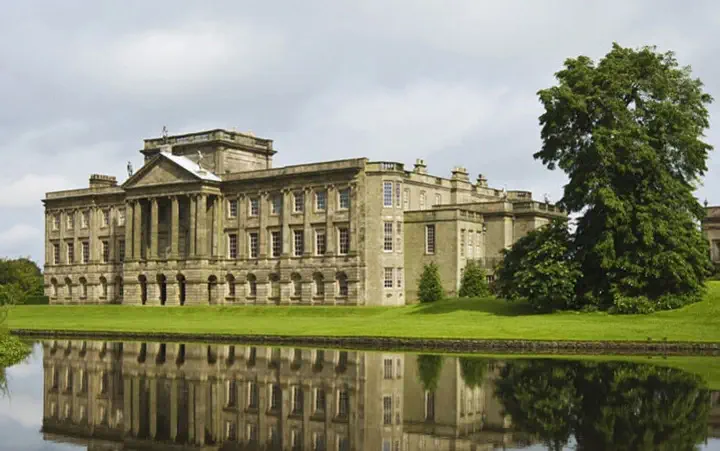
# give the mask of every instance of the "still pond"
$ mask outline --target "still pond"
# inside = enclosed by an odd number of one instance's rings
[[[171,449],[182,450],[376,450],[380,451],[439,450],[720,450],[720,392],[713,391],[699,375],[649,362],[605,361],[601,359],[497,358],[240,345],[46,340],[35,343],[29,359],[5,370],[7,383],[0,394],[0,450],[87,450]]]

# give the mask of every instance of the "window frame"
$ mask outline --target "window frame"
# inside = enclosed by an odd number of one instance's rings
[[[392,289],[394,286],[395,281],[394,278],[394,268],[392,267],[384,267],[383,274],[383,288],[386,289]]]
[[[304,237],[304,230],[298,229],[293,229],[293,256],[298,257],[302,257],[304,253],[305,248]],[[299,247],[298,244],[298,239],[299,241]]]
[[[393,201],[394,193],[393,181],[383,181],[383,208],[392,208],[394,203]]]
[[[383,221],[383,252],[393,252],[394,248],[394,236],[395,226],[393,221]]]
[[[349,210],[351,205],[350,200],[350,188],[344,188],[339,190],[338,191],[338,210]],[[347,204],[344,207],[343,204]],[[345,200],[345,202],[342,201]]]
[[[348,255],[350,248],[350,232],[348,227],[337,227],[337,240],[338,244],[337,251],[338,255]],[[343,240],[343,236],[344,234],[347,240]],[[345,247],[342,242],[346,242]],[[345,248],[343,251],[344,246]]]
[[[248,207],[248,216],[251,217],[255,217],[259,216],[260,212],[260,199],[257,197],[250,197],[248,200],[249,203]]]
[[[315,229],[315,255],[321,256],[326,254],[327,250],[327,235],[325,229]],[[322,236],[322,253],[320,247],[319,237]]]
[[[317,190],[319,191],[315,191],[315,211],[326,211],[327,209],[327,191],[323,190]],[[322,208],[320,205],[320,199],[322,199]]]
[[[238,237],[236,233],[229,233],[227,242],[228,244],[227,252],[228,258],[233,259],[238,259]]]
[[[305,193],[302,191],[293,192],[293,213],[297,214],[304,213],[305,207],[304,202],[305,204]]]
[[[437,236],[437,232],[435,224],[425,224],[425,255],[434,255],[436,251]],[[429,232],[432,231],[432,233]]]
[[[238,216],[238,200],[236,199],[228,199],[227,204],[228,210],[227,217],[230,219],[236,219]]]
[[[259,231],[248,231],[248,254],[249,258],[254,259],[259,258],[260,242],[259,244]]]

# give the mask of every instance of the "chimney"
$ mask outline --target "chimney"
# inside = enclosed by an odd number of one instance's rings
[[[89,181],[89,188],[101,188],[112,187],[117,186],[117,182],[116,177],[107,175],[95,174],[91,174]]]
[[[426,174],[427,172],[427,167],[423,159],[416,159],[416,161],[414,167],[414,172],[417,173],[422,174]]]
[[[487,179],[482,175],[484,174],[478,174],[477,181],[477,185],[480,187],[486,187],[488,186]]]
[[[466,168],[457,166],[453,168],[452,173],[451,180],[457,180],[467,182],[469,182],[469,178],[468,173]]]

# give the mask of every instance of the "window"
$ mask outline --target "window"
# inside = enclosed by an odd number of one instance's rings
[[[293,428],[291,431],[290,441],[291,449],[293,451],[298,451],[302,449],[302,440],[301,436],[300,431],[299,429]]]
[[[282,387],[278,384],[273,384],[271,387],[271,401],[270,410],[279,410],[281,406],[282,398]]]
[[[68,230],[72,230],[74,227],[74,217],[73,213],[70,213],[66,214],[66,229]]]
[[[384,379],[392,379],[393,377],[393,361],[391,358],[388,358],[384,359],[383,369]]]
[[[236,426],[235,422],[227,420],[225,423],[225,436],[226,440],[230,441],[234,441],[237,439],[236,432]]]
[[[89,223],[89,212],[87,211],[83,211],[81,214],[81,228],[87,228]]]
[[[271,257],[279,257],[282,252],[282,237],[280,231],[271,231]]]
[[[59,243],[54,243],[52,244],[53,248],[53,255],[52,253],[53,259],[53,264],[57,265],[60,264],[60,247]]]
[[[426,201],[426,195],[424,191],[421,191],[420,194],[419,202],[420,206],[419,205],[420,210],[424,210],[425,209]]]
[[[119,240],[118,243],[118,258],[121,262],[125,260],[125,240]]]
[[[314,432],[312,434],[312,450],[315,451],[326,451],[326,446],[324,433]]]
[[[393,288],[393,268],[384,268],[384,288]]]
[[[401,360],[399,357],[396,361],[396,370],[397,368],[396,376],[397,378],[401,378],[402,377],[401,366]],[[399,400],[398,403],[399,405]]]
[[[342,297],[348,296],[349,289],[348,285],[347,276],[343,273],[338,273],[337,277],[338,289],[338,295]]]
[[[102,262],[107,264],[110,260],[110,248],[109,241],[105,240],[101,242],[102,252]]]
[[[303,411],[303,392],[301,386],[293,386],[291,391],[292,401],[292,414],[301,414]]]
[[[460,233],[460,253],[461,257],[465,257],[465,248],[466,238],[465,240],[466,233],[465,229],[462,229]]]
[[[315,391],[315,412],[324,412],[326,407],[326,400],[325,391],[322,389],[316,388]]]
[[[82,254],[81,252],[82,263],[86,264],[89,263],[90,259],[90,253],[89,242],[85,241],[83,242],[82,243]]]
[[[398,252],[402,252],[402,243],[403,223],[399,221],[396,224],[396,251]]]
[[[53,231],[56,231],[60,229],[60,214],[58,213],[52,215],[52,226],[51,226]]]
[[[294,297],[298,297],[298,298],[302,296],[302,283],[301,276],[297,273],[293,273],[291,276],[292,292]]]
[[[315,206],[317,211],[324,211],[326,208],[326,192],[324,191],[317,191],[315,194]]]
[[[435,392],[425,391],[425,420],[434,420],[435,416]]]
[[[256,443],[258,440],[258,428],[257,424],[251,423],[250,422],[247,426],[247,440],[252,443]]]
[[[399,267],[401,268],[397,268],[396,275],[396,284],[397,288],[402,288],[403,268]]]
[[[273,298],[279,298],[280,296],[280,278],[278,274],[274,273],[275,274],[270,274],[269,278],[270,282],[270,297]]]
[[[339,209],[349,209],[350,207],[350,192],[349,188],[344,188],[346,189],[341,189],[339,192]]]
[[[472,230],[468,230],[468,258],[472,259],[473,257],[473,237],[474,233]]]
[[[441,205],[442,203],[442,198],[441,194],[435,194],[435,205]]]
[[[225,388],[226,388],[226,406],[230,407],[234,407],[237,402],[237,392],[236,381],[232,380],[227,380]]]
[[[393,183],[388,181],[383,183],[383,207],[393,207]]]
[[[69,243],[68,241],[66,245],[67,249],[67,264],[73,264],[75,261],[75,249],[74,244],[71,240]]]
[[[410,208],[410,191],[407,187],[403,192],[403,209],[405,210],[409,210]]]
[[[248,408],[258,408],[258,385],[253,381],[248,382]]]
[[[481,233],[482,232],[478,231],[476,233],[476,250],[475,254],[476,258],[480,258],[481,254],[480,252],[481,240]]]
[[[258,216],[259,214],[259,199],[257,198],[250,198],[249,202],[250,204],[249,212],[249,216]]]
[[[324,230],[317,230],[315,233],[315,238],[316,246],[315,251],[316,255],[324,255],[326,252],[326,235]]]
[[[123,208],[122,208],[118,210],[118,226],[124,226],[126,221],[126,210]]]
[[[228,200],[228,217],[231,218],[237,218],[238,214],[238,203],[236,199],[232,199]]]
[[[349,441],[347,437],[338,437],[337,440],[337,451],[348,451],[350,450]]]
[[[282,208],[282,199],[280,195],[274,195],[271,199],[271,212],[270,210],[271,215],[278,215],[280,212]]]
[[[324,296],[324,279],[321,273],[316,273],[313,277],[315,288],[315,295],[318,296]]]
[[[347,390],[338,390],[337,403],[337,416],[341,418],[345,418],[348,416],[349,406],[349,395]]]
[[[294,246],[293,251],[295,256],[302,256],[304,252],[304,230],[293,230],[294,238],[293,242]]]
[[[236,295],[236,282],[234,276],[230,274],[229,273],[226,277],[226,282],[227,290],[226,288],[227,293],[227,297],[234,298]]]
[[[426,225],[426,241],[425,245],[427,254],[435,254],[435,246],[436,238],[435,229],[435,225]]]
[[[392,396],[383,396],[383,425],[392,425]]]
[[[349,251],[349,228],[338,228],[338,245],[339,243],[338,253],[341,255],[346,255]]]
[[[234,259],[236,259],[238,255],[238,249],[237,234],[229,234],[228,237],[228,254],[229,258]]]
[[[401,192],[402,188],[401,187],[401,183],[397,182],[396,182],[395,186],[395,190],[396,206],[397,208],[401,207]]]
[[[383,247],[384,251],[389,252],[393,251],[393,222],[384,222],[384,242]]]
[[[108,227],[110,223],[110,210],[108,209],[104,209],[106,210],[102,210],[102,221],[101,226],[104,227]]]
[[[247,275],[248,293],[248,297],[256,297],[257,295],[257,281],[256,277],[252,274]]]
[[[258,232],[250,232],[248,236],[249,236],[249,243],[248,241],[249,249],[249,254],[250,258],[258,258],[259,250],[259,236]]]
[[[303,192],[295,192],[294,195],[294,207],[293,211],[296,213],[302,213],[304,210],[304,205],[305,197]]]

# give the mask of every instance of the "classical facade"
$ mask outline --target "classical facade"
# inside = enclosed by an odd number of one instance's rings
[[[712,207],[706,207],[706,216],[702,222],[702,230],[704,235],[708,241],[710,246],[710,254],[712,262],[717,265],[720,264],[720,206],[714,206]]]
[[[530,192],[491,189],[481,174],[473,184],[464,168],[455,168],[450,178],[429,175],[421,159],[411,171],[398,162],[375,162],[360,158],[273,168],[273,141],[223,129],[145,140],[142,151],[146,163],[119,186],[114,177],[92,174],[88,188],[48,193],[44,200],[46,219],[45,285],[51,303],[117,303],[142,305],[245,304],[401,305],[416,301],[415,285],[423,264],[434,260],[442,269],[443,284],[450,295],[456,292],[466,260],[477,259],[491,272],[502,250],[529,231],[564,213],[551,204],[533,201]]]

